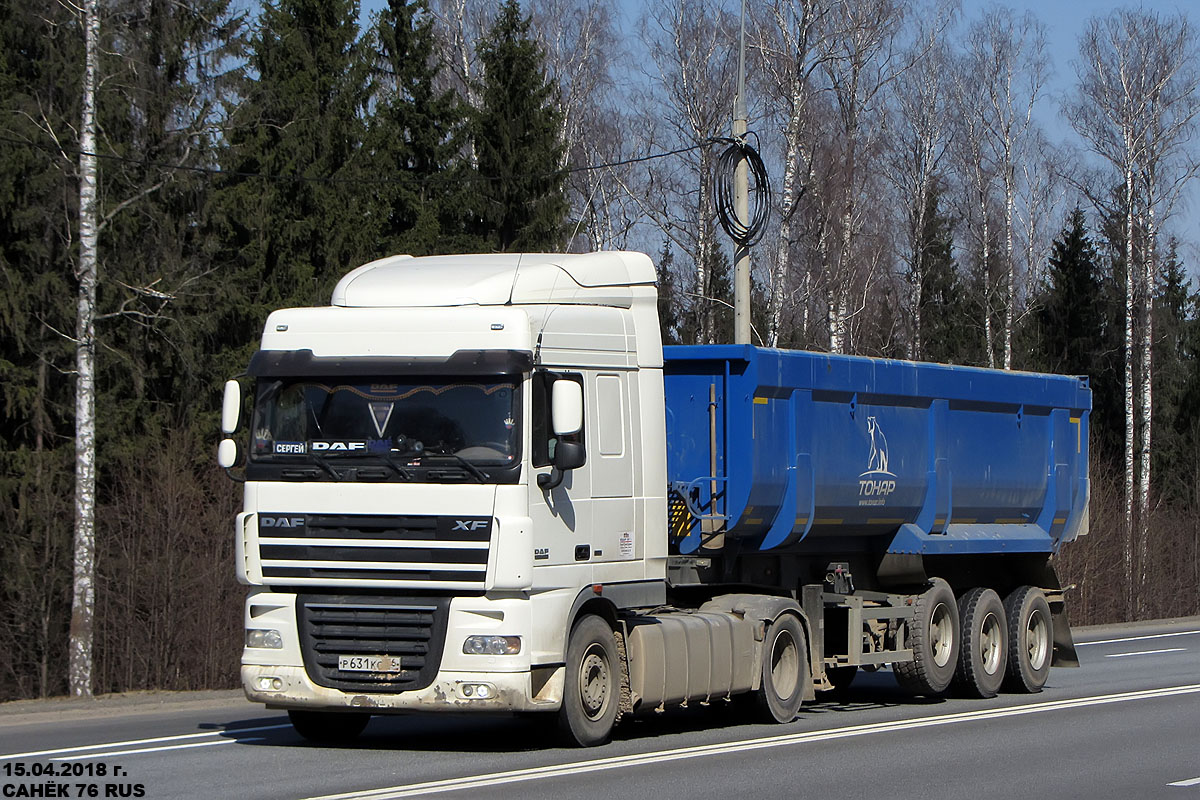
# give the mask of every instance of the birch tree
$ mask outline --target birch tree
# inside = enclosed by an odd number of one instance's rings
[[[1081,39],[1077,99],[1064,107],[1071,124],[1095,152],[1113,166],[1123,185],[1125,288],[1124,375],[1125,449],[1124,467],[1126,545],[1123,552],[1127,612],[1132,616],[1138,609],[1136,585],[1143,582],[1149,536],[1150,452],[1152,440],[1152,376],[1153,305],[1156,249],[1154,240],[1164,219],[1169,216],[1184,184],[1195,173],[1196,155],[1191,140],[1200,106],[1196,35],[1183,15],[1164,18],[1149,11],[1118,10],[1106,17],[1090,20]],[[1144,247],[1135,249],[1135,233],[1144,237]]]
[[[648,8],[642,33],[654,67],[649,78],[659,94],[659,105],[649,113],[666,129],[659,143],[692,150],[681,175],[668,174],[669,165],[657,165],[655,174],[649,177],[649,195],[636,199],[642,209],[655,219],[662,232],[688,254],[694,266],[698,340],[707,344],[715,341],[713,281],[712,267],[715,262],[715,213],[712,192],[712,176],[716,158],[708,142],[726,130],[733,103],[735,69],[731,69],[732,29],[728,19],[711,0],[659,0]],[[682,207],[687,207],[686,216],[679,216]]]
[[[903,7],[895,0],[834,0],[831,20],[832,34],[824,39],[822,67],[832,92],[837,111],[839,153],[838,234],[837,248],[831,263],[827,286],[830,351],[837,353],[849,352],[850,344],[847,340],[851,318],[863,309],[864,305],[855,306],[857,265],[854,249],[864,224],[860,204],[871,170],[860,170],[859,159],[877,145],[883,90],[904,66],[896,51],[895,43],[903,17]]]
[[[607,0],[537,0],[530,5],[534,32],[544,51],[547,72],[560,88],[561,135],[564,146],[561,167],[573,170],[566,179],[577,231],[585,232],[590,249],[607,249],[622,246],[634,219],[627,207],[629,200],[608,169],[591,169],[595,165],[622,161],[627,154],[625,148],[628,119],[614,95],[613,65],[625,62],[628,56],[624,43],[616,35],[613,4]]]
[[[814,127],[810,121],[810,98],[814,91],[813,74],[822,64],[818,40],[826,33],[825,20],[829,13],[829,0],[772,0],[757,11],[757,15],[766,19],[758,25],[756,43],[774,107],[782,110],[783,175],[777,200],[780,212],[769,285],[768,318],[766,346],[779,347],[782,319],[791,283],[790,269],[792,257],[793,223],[798,204],[814,179]]]
[[[923,298],[922,293],[925,282],[926,251],[929,246],[927,215],[948,144],[948,69],[950,57],[944,35],[953,12],[953,8],[935,8],[932,16],[918,21],[911,59],[914,66],[899,75],[892,89],[892,103],[889,112],[890,138],[886,174],[896,191],[897,206],[902,217],[900,255],[906,264],[908,324],[907,353],[911,359],[923,358],[921,337]]]
[[[92,696],[94,614],[95,608],[95,500],[96,478],[95,365],[96,352],[95,329],[98,273],[99,185],[96,152],[97,121],[96,102],[99,73],[100,24],[98,0],[84,0],[81,15],[84,33],[85,59],[82,89],[82,111],[79,134],[79,254],[75,272],[78,284],[75,342],[76,350],[76,420],[74,562],[69,657],[69,689],[73,696]]]
[[[1012,343],[1017,304],[1015,244],[1015,222],[1019,167],[1033,163],[1027,145],[1034,130],[1033,115],[1049,70],[1046,52],[1045,27],[1030,12],[1018,17],[1009,9],[994,7],[972,26],[967,37],[967,69],[979,79],[978,86],[986,93],[981,120],[1003,195],[1003,242],[1004,298],[1003,367],[1011,370],[1013,357]]]
[[[981,283],[982,323],[987,366],[994,368],[996,364],[993,319],[994,279],[991,247],[992,239],[991,219],[995,198],[996,170],[988,144],[985,117],[987,112],[986,93],[980,85],[982,78],[972,67],[968,58],[959,57],[952,64],[953,139],[951,148],[961,183],[960,201],[962,205],[962,213],[972,237],[973,256],[977,263]]]

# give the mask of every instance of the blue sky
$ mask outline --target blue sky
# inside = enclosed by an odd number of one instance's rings
[[[983,10],[995,5],[1007,7],[1019,13],[1030,11],[1046,25],[1053,72],[1040,107],[1039,119],[1050,139],[1056,142],[1067,142],[1082,149],[1085,145],[1058,113],[1061,99],[1075,83],[1074,61],[1077,57],[1077,40],[1087,20],[1121,7],[1140,7],[1165,14],[1186,13],[1192,15],[1194,24],[1200,25],[1200,0],[1143,0],[1139,2],[1123,2],[1119,0],[1014,0],[998,3],[993,0],[962,0],[964,17],[968,20],[978,17]],[[1182,254],[1192,275],[1200,274],[1200,193],[1194,185],[1177,211],[1175,219],[1168,224],[1168,230],[1178,236],[1183,246]],[[636,35],[636,21],[644,5],[643,0],[615,0],[621,11],[626,35],[631,39]],[[363,0],[362,7],[364,21],[368,14],[384,5],[384,0]],[[739,0],[726,0],[730,7],[736,8]]]

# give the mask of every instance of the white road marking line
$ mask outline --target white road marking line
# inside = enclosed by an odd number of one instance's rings
[[[1187,648],[1169,648],[1167,649],[1151,650],[1109,654],[1105,655],[1106,658],[1119,658],[1133,656],[1139,656],[1178,652],[1185,652]]]
[[[1200,635],[1200,630],[1172,632],[1167,633],[1101,640],[1076,643],[1075,647],[1081,647],[1146,640],[1191,635]]]
[[[746,741],[697,746],[651,753],[630,755],[434,781],[312,797],[305,800],[387,800],[469,789],[475,789],[550,778],[719,755],[898,731],[1099,705],[1200,693],[1200,684],[1038,703],[1000,709],[983,710],[856,726],[838,729],[790,734]]]
[[[100,758],[111,758],[122,757],[137,754],[229,744],[236,743],[263,741],[266,737],[256,737],[243,739],[222,739],[214,741],[198,742],[158,747],[145,748],[130,750],[118,750],[70,756],[62,756],[53,758],[49,760],[66,762]]]
[[[224,735],[238,735],[243,733],[290,728],[290,724],[275,725],[244,728],[223,729],[191,734],[184,734],[86,745],[20,753],[0,755],[0,761],[93,750],[116,748],[138,745]]]
[[[1200,785],[1200,776],[1195,778],[1168,783],[1167,786],[1178,787],[1188,787]]]

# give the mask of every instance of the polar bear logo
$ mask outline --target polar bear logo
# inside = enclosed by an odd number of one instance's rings
[[[862,474],[875,473],[882,473],[890,475],[888,467],[888,447],[887,440],[875,416],[867,416],[868,431],[870,435],[870,452],[867,472]]]

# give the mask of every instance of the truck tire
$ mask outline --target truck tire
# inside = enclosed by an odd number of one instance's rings
[[[1047,681],[1053,656],[1053,621],[1047,600],[1041,590],[1031,586],[1021,586],[1007,596],[1004,606],[1008,621],[1008,671],[1003,687],[1009,691],[1021,693],[1036,693],[1041,691]]]
[[[807,650],[803,629],[799,621],[793,614],[785,613],[775,619],[768,628],[762,646],[762,666],[760,687],[755,696],[758,717],[766,722],[789,723],[795,719],[803,699],[809,677]]]
[[[599,745],[608,741],[617,718],[620,704],[620,663],[613,631],[606,621],[597,616],[588,615],[580,618],[571,631],[566,656],[566,678],[562,705],[558,717],[559,728],[571,743],[584,747]]]
[[[989,588],[976,587],[970,590],[959,599],[958,606],[962,634],[958,665],[954,680],[959,689],[967,695],[982,698],[996,697],[1004,679],[1008,656],[1008,633],[1004,607],[997,593]]]
[[[332,712],[301,710],[289,710],[288,715],[293,728],[304,738],[314,743],[327,744],[346,744],[356,739],[369,722],[370,714],[351,712]]]
[[[960,632],[957,603],[949,586],[943,579],[933,578],[930,588],[916,598],[913,618],[910,624],[909,643],[913,653],[913,660],[894,664],[894,672],[900,686],[915,695],[936,696],[943,694],[950,685],[958,662]]]

